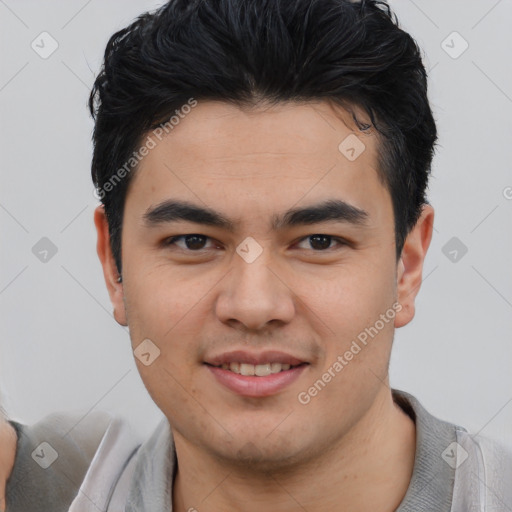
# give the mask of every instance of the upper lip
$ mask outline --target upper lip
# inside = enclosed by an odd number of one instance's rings
[[[243,350],[235,350],[233,351],[223,353],[210,357],[205,360],[205,363],[214,366],[220,366],[224,364],[237,363],[243,363],[257,365],[269,363],[273,363],[290,364],[290,366],[296,366],[307,362],[307,361],[283,352],[272,350],[263,351],[256,353]]]

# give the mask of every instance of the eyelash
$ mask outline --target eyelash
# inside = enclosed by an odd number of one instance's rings
[[[348,246],[350,244],[342,238],[337,237],[321,233],[313,233],[315,234],[308,235],[300,239],[297,243],[299,243],[305,240],[314,236],[318,236],[330,238],[331,242],[335,241],[339,244],[340,248],[344,246]],[[189,234],[181,235],[168,238],[164,242],[165,246],[176,246],[176,242],[189,236],[196,236],[205,238],[207,240],[212,240],[212,238],[198,233],[191,233]],[[204,248],[196,250],[179,248],[185,252],[196,253],[201,253],[204,251],[208,250],[208,248]],[[318,250],[310,249],[314,252],[319,253],[331,251],[334,248],[330,247],[322,250]]]

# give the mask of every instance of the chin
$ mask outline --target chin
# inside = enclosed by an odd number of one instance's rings
[[[297,467],[303,467],[304,463],[312,459],[315,451],[312,446],[310,450],[302,449],[298,446],[286,442],[281,439],[270,442],[264,439],[257,441],[247,441],[239,440],[239,448],[232,446],[227,446],[223,449],[219,450],[218,445],[212,454],[224,464],[244,473],[259,474],[284,474],[294,472]]]

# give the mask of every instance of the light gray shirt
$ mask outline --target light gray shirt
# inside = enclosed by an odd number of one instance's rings
[[[73,427],[75,420],[65,415],[57,415],[30,427],[17,426],[20,433],[14,471],[7,485],[7,512],[64,511],[79,512],[172,512],[172,487],[177,467],[173,438],[168,421],[163,419],[151,437],[140,446],[123,423],[99,413]],[[393,390],[394,401],[416,422],[416,449],[413,473],[406,495],[396,512],[512,512],[512,455],[498,445],[486,439],[472,436],[463,428],[436,418],[427,412],[413,396],[403,392]],[[58,453],[58,457],[47,470],[39,467],[42,461],[51,462],[52,454],[46,445],[40,445],[46,440]]]
[[[396,512],[512,512],[512,456],[488,440],[472,438],[464,428],[439,420],[427,412],[413,396],[394,389],[393,396],[396,403],[416,422],[416,449],[413,473],[406,495]],[[132,484],[127,500],[126,512],[168,512],[172,510],[172,484],[177,466],[172,436],[168,422],[164,420],[149,440],[142,446],[134,463]]]

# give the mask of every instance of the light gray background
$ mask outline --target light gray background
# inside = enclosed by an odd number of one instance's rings
[[[0,148],[1,152],[0,223],[1,256],[0,291],[0,383],[5,407],[12,418],[32,423],[51,411],[105,409],[128,418],[142,436],[151,430],[161,415],[145,391],[134,364],[126,330],[115,323],[96,254],[92,215],[96,203],[89,174],[92,124],[84,107],[108,37],[142,12],[162,3],[142,0],[69,0],[65,3],[54,0],[0,0]],[[433,414],[512,445],[512,267],[512,140],[511,31],[512,1],[394,0],[392,4],[404,28],[411,32],[425,52],[425,63],[430,72],[430,96],[441,135],[428,197],[436,210],[435,232],[425,267],[425,279],[417,303],[417,314],[412,324],[397,331],[391,370],[391,386],[414,393]],[[44,60],[30,46],[46,30],[59,44],[57,51]],[[57,247],[58,253],[43,264],[31,250],[42,237],[48,237]],[[442,249],[455,236],[469,249],[453,263]],[[464,43],[455,31],[470,44],[467,50],[455,60]]]

